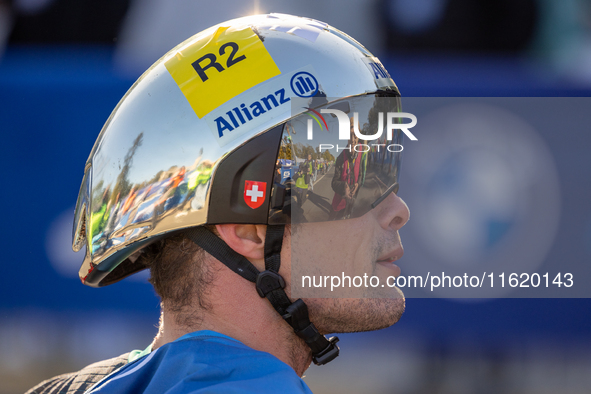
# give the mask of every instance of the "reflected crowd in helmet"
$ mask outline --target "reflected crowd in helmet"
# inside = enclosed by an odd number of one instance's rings
[[[92,210],[87,228],[87,235],[92,246],[91,254],[101,254],[108,249],[121,243],[135,239],[152,229],[165,218],[172,215],[179,216],[186,215],[192,211],[198,211],[204,206],[207,190],[215,162],[202,158],[203,150],[190,166],[174,165],[165,170],[160,170],[149,179],[139,183],[131,183],[127,176],[135,153],[142,143],[142,133],[135,140],[125,156],[121,172],[113,185],[106,185],[101,179],[94,189],[91,206]]]
[[[362,96],[349,99],[344,107],[341,102],[340,108],[346,107],[349,124],[349,140],[338,140],[338,122],[335,116],[329,114],[323,115],[327,125],[327,130],[315,130],[314,139],[309,141],[306,128],[309,115],[305,113],[293,119],[285,125],[276,167],[275,182],[289,187],[292,199],[291,207],[291,221],[296,222],[312,222],[353,218],[362,216],[370,210],[372,205],[393,183],[397,182],[400,157],[399,151],[385,149],[390,142],[399,142],[400,136],[395,136],[395,141],[388,141],[386,133],[374,140],[360,138],[354,131],[355,121],[358,132],[362,135],[373,136],[378,129],[378,113],[398,110],[394,100],[388,98],[369,96]],[[323,107],[331,109],[331,104]]]

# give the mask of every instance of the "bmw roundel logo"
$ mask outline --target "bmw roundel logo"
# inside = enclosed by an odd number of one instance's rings
[[[456,275],[497,275],[503,273],[535,273],[547,260],[547,255],[554,242],[559,226],[561,213],[560,182],[553,154],[523,109],[535,108],[539,111],[545,109],[502,98],[495,98],[472,103],[439,98],[439,108],[431,109],[421,106],[424,99],[410,100],[415,106],[413,110],[425,111],[421,121],[421,143],[414,146],[404,158],[405,197],[412,202],[414,216],[407,229],[414,237],[407,237],[405,244],[407,251],[414,256],[412,274],[442,272],[452,277]],[[516,290],[510,286],[500,286],[495,282],[494,286],[472,288],[439,287],[426,294],[448,298],[493,298],[504,297]]]
[[[301,71],[293,75],[290,82],[291,88],[296,95],[300,97],[313,97],[318,91],[319,85],[315,77],[311,74],[305,71]]]

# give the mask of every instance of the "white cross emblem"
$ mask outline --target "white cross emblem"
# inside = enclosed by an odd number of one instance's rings
[[[251,190],[247,190],[246,193],[246,195],[250,197],[252,202],[257,202],[258,197],[263,197],[264,195],[264,193],[263,192],[258,190],[258,185],[253,185]]]

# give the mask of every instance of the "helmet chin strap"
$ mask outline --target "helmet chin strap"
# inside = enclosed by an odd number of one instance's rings
[[[338,337],[327,338],[319,333],[314,324],[310,322],[307,305],[299,298],[293,304],[285,292],[285,281],[278,273],[280,266],[280,256],[285,225],[268,225],[267,229],[264,249],[265,259],[265,271],[261,272],[247,259],[233,250],[221,239],[205,227],[201,226],[190,229],[186,233],[191,240],[236,273],[251,282],[255,283],[258,294],[263,298],[267,298],[273,307],[294,330],[296,334],[305,341],[312,351],[313,362],[317,365],[322,365],[331,361],[339,355]]]

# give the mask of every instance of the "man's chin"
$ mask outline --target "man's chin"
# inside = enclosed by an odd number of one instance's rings
[[[397,289],[399,292],[399,296],[394,298],[360,298],[338,299],[311,299],[305,300],[310,310],[310,317],[312,321],[321,333],[325,334],[330,333],[346,333],[372,331],[387,328],[399,321],[405,309],[405,298],[401,291]]]

